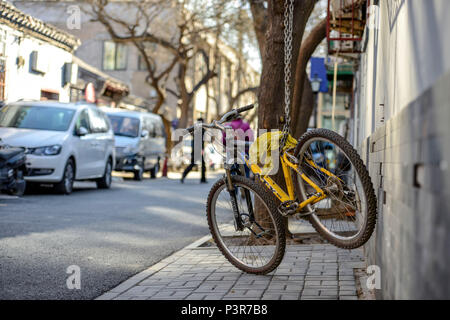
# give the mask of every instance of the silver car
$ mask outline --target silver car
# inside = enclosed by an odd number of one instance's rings
[[[108,116],[112,125],[115,136],[116,160],[115,171],[133,172],[135,180],[142,180],[144,172],[149,171],[151,178],[156,178],[158,172],[160,168],[160,164],[166,152],[166,138],[163,123],[161,117],[153,113],[130,111],[124,109],[106,108],[101,108]]]

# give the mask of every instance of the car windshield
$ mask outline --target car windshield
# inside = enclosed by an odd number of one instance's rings
[[[8,105],[0,110],[0,127],[6,127],[41,130],[62,131],[68,130],[74,114],[75,110],[63,108],[19,105]]]
[[[118,136],[134,137],[138,137],[139,131],[140,120],[139,119],[130,117],[114,115],[108,115],[109,118],[113,128],[114,134]]]

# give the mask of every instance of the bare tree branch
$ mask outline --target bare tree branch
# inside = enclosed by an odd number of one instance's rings
[[[244,89],[240,91],[234,96],[231,99],[229,105],[229,109],[231,110],[234,106],[237,101],[240,97],[241,96],[249,92],[251,92],[255,94],[256,96],[258,89],[259,91],[259,86],[255,87],[249,87]]]

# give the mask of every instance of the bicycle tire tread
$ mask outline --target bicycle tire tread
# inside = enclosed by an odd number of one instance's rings
[[[366,227],[359,237],[354,241],[348,242],[335,238],[328,233],[326,233],[314,219],[309,218],[310,223],[318,233],[328,241],[339,248],[348,249],[353,249],[358,248],[365,244],[371,237],[375,228],[377,217],[377,202],[372,181],[365,165],[357,152],[350,143],[341,136],[333,131],[326,129],[316,129],[305,133],[299,140],[294,152],[295,156],[299,158],[299,153],[303,145],[309,140],[313,138],[320,137],[325,138],[333,142],[343,150],[353,164],[360,178],[367,200],[367,204],[368,210]],[[294,175],[296,193],[300,196],[301,194],[298,183],[297,175]]]
[[[238,182],[252,189],[260,197],[263,202],[265,202],[272,216],[280,238],[279,241],[279,246],[272,263],[261,268],[253,268],[240,264],[231,257],[222,246],[214,229],[211,212],[213,197],[219,188],[226,183],[224,178],[217,181],[212,187],[208,195],[206,212],[209,229],[212,236],[217,246],[221,252],[229,262],[239,269],[247,273],[261,275],[266,274],[276,269],[281,262],[284,256],[286,245],[286,240],[284,224],[281,216],[278,212],[272,195],[270,194],[260,185],[247,178],[239,176],[232,176],[232,182]]]

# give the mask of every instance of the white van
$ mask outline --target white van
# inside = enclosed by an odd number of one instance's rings
[[[25,178],[27,184],[40,183],[53,184],[59,193],[68,194],[72,192],[74,180],[95,180],[99,188],[109,188],[112,181],[111,174],[114,167],[115,152],[114,147],[114,135],[109,121],[106,115],[94,105],[83,103],[63,103],[46,101],[38,102],[27,102],[23,101],[6,105],[0,111],[0,136],[5,144],[16,147],[22,147],[26,149],[26,162],[27,170]]]
[[[115,171],[133,172],[135,180],[142,180],[144,172],[149,171],[151,178],[156,178],[157,174],[160,169],[161,159],[163,159],[166,152],[166,140],[164,127],[161,117],[155,114],[147,112],[139,112],[116,108],[101,108],[108,116],[112,125],[115,136],[116,160],[116,164]]]

